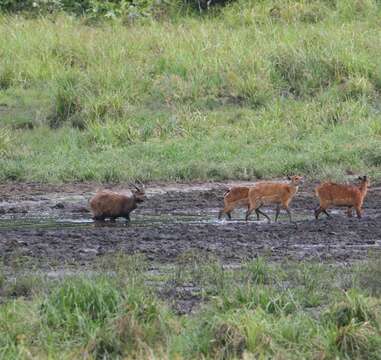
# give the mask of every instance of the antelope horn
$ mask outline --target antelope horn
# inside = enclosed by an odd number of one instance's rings
[[[144,188],[145,187],[143,183],[139,180],[137,180],[137,181],[142,188]]]
[[[133,187],[138,191],[141,191],[135,184],[131,183],[128,184]]]

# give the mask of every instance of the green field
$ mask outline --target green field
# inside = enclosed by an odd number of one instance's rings
[[[341,178],[350,173],[366,173],[373,178],[381,179],[381,131],[380,102],[381,80],[381,29],[379,20],[381,4],[373,0],[341,1],[238,1],[210,15],[178,15],[158,21],[147,18],[132,24],[117,20],[91,24],[84,19],[61,14],[28,18],[12,15],[0,17],[0,181],[41,181],[46,182],[152,180],[206,180],[270,178],[297,172],[313,178]]]
[[[262,258],[245,263],[237,270],[223,268],[217,260],[190,252],[171,267],[159,267],[159,273],[147,272],[147,264],[140,256],[108,258],[94,267],[105,275],[67,275],[65,279],[54,279],[41,275],[23,275],[14,270],[9,277],[4,275],[0,284],[2,304],[0,308],[0,358],[6,359],[238,359],[380,359],[381,337],[380,329],[381,313],[381,263],[377,259],[359,265],[345,266],[287,262],[272,266]],[[170,305],[177,299],[169,296],[177,288],[193,285],[193,296],[198,304],[193,314],[177,315]],[[15,259],[20,269],[20,259]]]
[[[0,182],[28,182],[61,183],[70,182],[177,181],[276,178],[291,174],[303,174],[309,179],[342,179],[351,174],[368,174],[372,181],[381,181],[381,0],[240,0],[199,13],[194,0],[136,0],[132,10],[121,8],[132,1],[70,0],[0,0]],[[0,254],[0,360],[136,359],[275,359],[279,360],[304,359],[381,359],[381,261],[370,253],[367,261],[345,264],[286,260],[274,264],[261,257],[229,267],[211,255],[193,250],[181,254],[173,263],[157,264],[137,255],[106,255],[82,269],[79,264],[56,264],[58,272],[39,265],[40,258],[29,258],[17,249],[28,245],[30,234],[20,227],[23,238],[12,232],[0,236],[12,252]],[[61,233],[41,231],[41,248],[45,251]],[[344,224],[348,233],[356,231],[357,219]],[[321,242],[328,254],[331,242]],[[83,14],[76,5],[90,6]],[[336,246],[352,246],[351,240]],[[36,232],[30,242],[36,246]],[[379,246],[373,235],[371,245]],[[11,207],[6,217],[14,217]],[[191,302],[192,313],[185,307]]]

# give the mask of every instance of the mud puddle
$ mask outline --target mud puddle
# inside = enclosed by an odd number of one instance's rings
[[[274,261],[287,259],[348,262],[364,259],[368,257],[369,252],[381,252],[381,188],[373,189],[366,199],[363,219],[345,217],[344,211],[334,209],[331,219],[314,220],[313,211],[316,204],[311,185],[302,188],[291,205],[294,223],[290,223],[287,216],[283,213],[278,223],[269,223],[265,220],[255,221],[255,213],[249,222],[244,221],[245,209],[237,209],[233,214],[233,220],[218,220],[217,216],[227,184],[208,183],[192,185],[157,184],[147,188],[148,199],[131,216],[132,222],[127,225],[122,219],[114,223],[94,223],[88,210],[88,200],[99,186],[92,184],[75,184],[58,187],[34,184],[0,185],[0,255],[5,265],[9,265],[15,257],[27,257],[35,260],[39,268],[49,268],[67,265],[85,267],[100,257],[118,252],[129,254],[142,253],[147,259],[161,263],[172,263],[185,252],[195,250],[215,255],[226,264],[234,264],[259,256],[265,256]],[[268,208],[264,211],[273,219],[274,209]],[[119,185],[116,190],[124,187]]]
[[[19,217],[15,216],[7,217],[0,219],[0,230],[46,229],[54,229],[58,230],[64,228],[81,228],[104,227],[125,227],[127,226],[142,227],[152,226],[154,224],[162,226],[168,224],[191,224],[195,225],[208,223],[217,225],[220,224],[224,224],[224,220],[219,220],[214,216],[202,214],[185,215],[181,214],[173,215],[160,215],[138,214],[134,216],[133,224],[127,222],[121,218],[113,222],[109,221],[102,222],[98,222],[89,217],[65,218],[42,217],[44,214],[37,214],[37,216],[25,216]],[[241,220],[233,220],[237,223]]]
[[[132,223],[127,223],[124,219],[120,218],[113,222],[110,221],[100,222],[95,221],[88,216],[64,217],[49,217],[50,214],[36,213],[34,215],[10,216],[4,216],[0,221],[0,231],[13,230],[41,230],[90,229],[96,227],[121,228],[131,226],[138,228],[144,228],[156,225],[161,227],[166,225],[185,224],[196,226],[207,224],[218,226],[224,226],[236,224],[248,224],[245,220],[245,211],[238,209],[236,212],[236,218],[230,220],[223,218],[219,220],[217,216],[219,209],[206,209],[204,213],[192,214],[169,214],[163,215],[141,214],[136,214]],[[296,222],[308,219],[311,215],[299,213],[293,216],[293,221]],[[259,220],[253,215],[249,221],[254,221],[258,225],[264,225],[270,223],[263,216]],[[278,222],[289,221],[289,217],[280,215]],[[266,213],[273,219],[275,215],[275,212],[271,210]]]

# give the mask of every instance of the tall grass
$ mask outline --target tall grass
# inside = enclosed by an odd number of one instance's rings
[[[312,358],[330,359],[335,358],[380,359],[381,340],[380,325],[381,308],[379,296],[372,296],[359,278],[367,275],[368,267],[379,268],[379,262],[371,260],[366,264],[333,268],[326,264],[289,263],[274,265],[260,259],[245,264],[239,269],[226,269],[216,260],[201,256],[202,260],[187,255],[181,259],[179,265],[183,271],[174,283],[168,268],[159,274],[146,273],[146,266],[141,257],[121,257],[107,269],[106,262],[102,263],[103,274],[69,276],[59,281],[45,279],[42,283],[30,282],[30,296],[19,295],[15,298],[3,294],[0,310],[0,357],[5,358],[29,358],[70,359],[75,358],[106,359],[137,358],[194,359],[278,358],[287,359]],[[189,284],[201,285],[200,291],[207,295],[200,298],[201,304],[193,313],[182,316],[176,314],[166,303],[168,299],[163,296],[163,288],[168,287],[169,293]],[[211,263],[219,266],[220,277],[224,278],[224,286],[215,287],[216,269]],[[313,297],[315,289],[322,295],[319,303],[305,300]],[[341,283],[343,275],[350,276],[353,281],[350,287]],[[12,279],[5,278],[4,287],[12,286]],[[37,285],[39,291],[33,291]],[[269,277],[262,275],[269,272]]]
[[[76,180],[118,181],[136,178],[148,180],[215,179],[269,177],[299,172],[314,177],[343,177],[346,173],[365,172],[380,178],[380,156],[379,93],[381,88],[380,33],[377,24],[380,7],[377,1],[267,1],[259,2],[238,1],[221,10],[218,15],[199,18],[183,17],[165,21],[146,21],[126,26],[119,20],[95,26],[87,26],[83,20],[62,16],[29,20],[18,17],[1,17],[0,22],[0,113],[2,123],[14,133],[14,150],[0,160],[1,180],[71,181]]]

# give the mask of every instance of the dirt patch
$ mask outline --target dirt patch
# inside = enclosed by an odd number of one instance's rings
[[[0,204],[0,253],[7,267],[17,257],[33,259],[34,266],[45,267],[68,265],[85,266],[101,256],[120,251],[128,254],[143,253],[150,260],[160,262],[173,262],[184,252],[191,250],[199,250],[216,255],[225,263],[234,263],[259,256],[266,256],[275,261],[287,259],[312,259],[320,261],[332,261],[349,262],[366,258],[369,252],[381,252],[381,188],[375,188],[369,193],[365,205],[365,217],[360,220],[356,218],[348,219],[341,210],[333,213],[332,219],[313,220],[313,210],[317,203],[312,191],[312,183],[302,188],[291,205],[297,226],[288,222],[284,216],[279,223],[271,223],[251,221],[247,223],[243,221],[244,214],[243,209],[233,213],[234,221],[218,221],[216,217],[221,206],[223,193],[229,184],[153,184],[147,187],[148,200],[132,214],[132,221],[128,226],[123,222],[100,224],[92,223],[88,209],[87,202],[99,184],[73,184],[62,186],[32,184],[0,185],[0,194],[3,200]],[[271,209],[266,210],[273,217]]]

